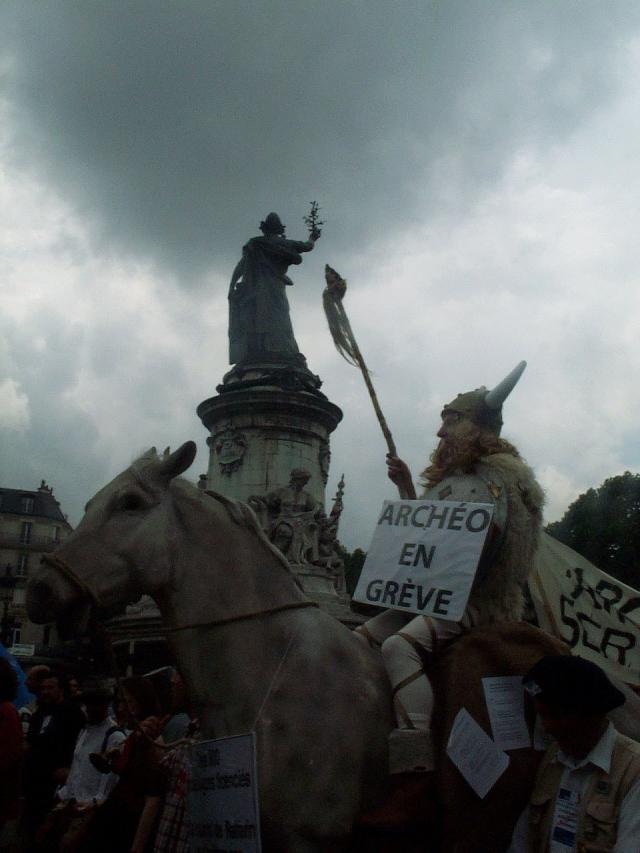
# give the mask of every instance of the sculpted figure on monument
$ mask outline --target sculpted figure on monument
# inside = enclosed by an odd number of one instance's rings
[[[271,212],[260,225],[263,236],[251,238],[243,248],[243,254],[232,275],[229,292],[229,362],[235,364],[250,361],[285,361],[305,364],[294,337],[285,287],[294,284],[287,274],[288,266],[302,263],[301,253],[312,251],[320,233],[313,230],[308,241],[296,241],[285,238],[285,227],[276,213]]]
[[[290,481],[288,486],[277,489],[262,496],[251,496],[248,501],[261,520],[269,538],[292,563],[312,562],[318,558],[318,543],[320,526],[325,517],[324,507],[304,488],[310,479],[310,473],[304,469],[293,469],[290,473]]]
[[[483,387],[458,396],[442,410],[442,424],[437,434],[440,440],[423,475],[425,490],[422,498],[459,502],[468,501],[494,504],[493,520],[465,613],[460,623],[388,610],[356,629],[364,639],[381,648],[393,688],[397,728],[391,735],[390,756],[392,771],[433,770],[430,730],[434,693],[423,666],[424,657],[434,654],[438,647],[472,628],[521,620],[524,606],[523,587],[532,566],[541,528],[544,497],[532,471],[525,463],[513,445],[499,437],[502,425],[502,405],[527,365],[523,361],[491,392]],[[389,478],[398,486],[403,498],[416,499],[410,470],[400,458],[388,456]]]

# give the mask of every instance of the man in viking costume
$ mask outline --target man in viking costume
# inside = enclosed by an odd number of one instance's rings
[[[532,471],[525,463],[514,446],[500,437],[503,402],[516,384],[527,363],[522,362],[491,392],[484,387],[459,395],[442,410],[442,424],[437,434],[440,441],[422,475],[425,488],[422,499],[492,503],[494,507],[492,526],[483,551],[465,613],[459,623],[421,615],[413,616],[397,611],[385,611],[358,628],[359,636],[381,649],[393,689],[397,728],[390,735],[390,773],[428,772],[434,768],[430,730],[434,693],[424,670],[425,657],[437,653],[439,647],[470,628],[521,619],[524,605],[523,587],[532,566],[542,520],[543,494]],[[387,456],[389,475],[404,499],[417,499],[410,471],[404,462],[395,456]]]

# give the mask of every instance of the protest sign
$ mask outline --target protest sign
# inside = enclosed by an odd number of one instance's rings
[[[187,798],[186,814],[191,853],[261,853],[257,780],[255,757],[255,735],[248,734],[196,743],[190,749],[191,770]]]
[[[524,691],[521,674],[516,676],[495,676],[482,678],[483,688],[494,742],[501,750],[528,748],[532,745],[525,716]]]
[[[484,798],[510,764],[510,757],[500,749],[466,709],[462,707],[454,719],[447,745],[446,752],[468,783],[480,798]]]
[[[596,663],[612,676],[632,685],[640,685],[640,592],[607,575],[575,551],[544,533],[537,551],[534,570],[529,579],[529,586],[540,627],[566,642],[573,653]]]
[[[464,612],[494,509],[490,504],[421,500],[384,502],[362,572],[353,596],[354,600],[391,609],[433,616],[452,621],[460,620]]]

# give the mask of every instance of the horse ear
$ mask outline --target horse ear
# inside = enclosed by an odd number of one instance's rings
[[[158,468],[158,472],[160,476],[168,481],[181,474],[190,467],[196,455],[197,449],[195,442],[191,441],[187,441],[182,446],[172,453],[164,457],[161,461]]]

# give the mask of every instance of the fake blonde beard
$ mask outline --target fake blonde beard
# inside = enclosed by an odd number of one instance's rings
[[[442,439],[430,456],[430,464],[421,474],[421,483],[426,488],[430,488],[436,485],[455,470],[470,471],[480,458],[499,453],[509,454],[520,459],[518,451],[511,443],[489,431],[473,427],[464,435],[453,441]]]

